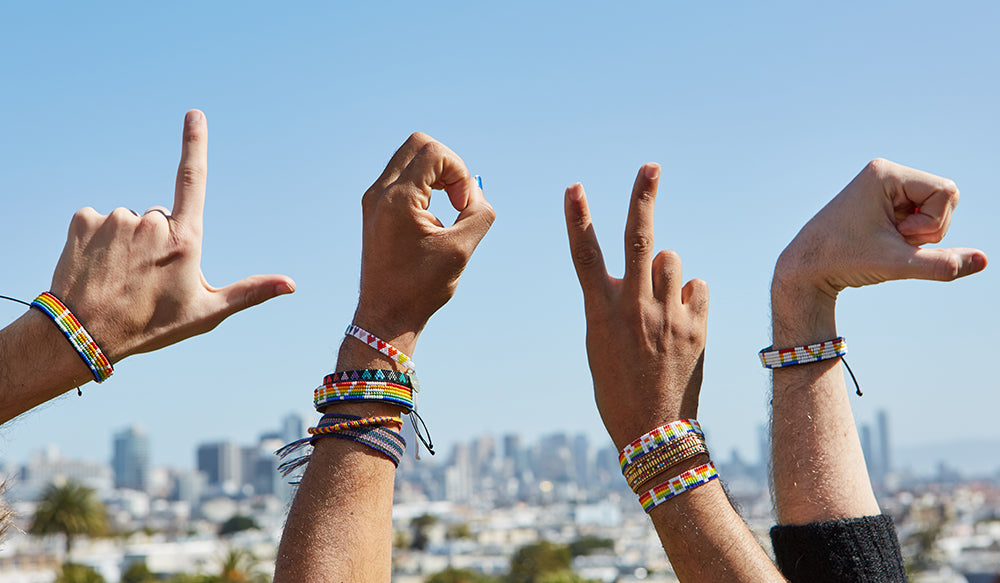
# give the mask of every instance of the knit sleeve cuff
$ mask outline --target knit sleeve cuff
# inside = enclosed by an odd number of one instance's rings
[[[880,583],[906,581],[905,569],[895,528],[891,518],[885,514],[820,522],[801,525],[777,525],[771,529],[770,534],[778,566],[784,576],[792,582],[839,583],[847,581]]]

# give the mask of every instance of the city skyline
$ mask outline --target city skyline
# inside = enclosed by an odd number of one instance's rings
[[[276,412],[309,411],[313,389],[330,371],[358,298],[361,195],[411,131],[424,131],[452,148],[483,181],[498,219],[476,251],[452,301],[430,320],[413,355],[420,366],[420,412],[443,447],[480,432],[540,435],[554,425],[606,440],[593,397],[585,344],[583,304],[566,241],[562,196],[569,183],[583,182],[611,275],[623,273],[622,233],[632,181],[639,166],[651,160],[663,164],[654,246],[679,252],[686,278],[701,277],[710,287],[708,338],[699,419],[719,451],[754,457],[758,426],[768,418],[769,378],[756,353],[769,343],[768,285],[775,258],[803,224],[876,156],[952,178],[963,192],[944,246],[972,246],[998,258],[996,161],[1000,94],[996,3],[920,1],[899,6],[857,4],[683,5],[653,2],[624,5],[452,4],[438,11],[420,5],[298,4],[277,10],[215,2],[190,11],[175,5],[65,5],[54,11],[28,2],[4,7],[10,30],[0,40],[6,55],[4,106],[11,113],[0,146],[5,193],[0,222],[2,294],[29,300],[48,287],[73,212],[88,205],[103,213],[171,204],[183,113],[194,106],[206,112],[209,129],[209,168],[202,267],[209,284],[224,285],[255,273],[283,273],[295,278],[298,291],[233,316],[209,334],[117,363],[115,376],[6,423],[0,431],[0,459],[24,459],[45,443],[56,443],[71,456],[109,456],[109,431],[138,423],[148,430],[153,461],[188,465],[195,444],[224,438],[249,443]],[[989,368],[1000,328],[995,302],[1000,269],[994,266],[953,284],[909,281],[844,291],[838,306],[838,325],[865,397],[850,397],[859,421],[888,409],[897,447],[928,444],[927,427],[937,419],[962,419],[962,436],[976,440],[1000,440],[993,413],[1000,405]],[[446,224],[455,218],[444,197],[434,194],[430,208]],[[0,323],[13,322],[25,307],[0,301]]]

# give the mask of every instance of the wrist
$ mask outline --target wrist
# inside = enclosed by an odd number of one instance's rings
[[[837,336],[835,315],[836,303],[836,293],[817,285],[807,277],[803,277],[801,271],[779,261],[771,286],[772,338],[774,348],[779,349],[832,339]]]

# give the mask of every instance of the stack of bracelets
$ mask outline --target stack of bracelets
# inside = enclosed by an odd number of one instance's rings
[[[384,369],[371,369],[339,371],[325,376],[321,385],[314,390],[314,405],[318,412],[325,413],[316,426],[308,429],[309,436],[286,445],[276,452],[282,459],[304,447],[314,445],[319,439],[328,438],[348,440],[364,445],[387,457],[397,466],[405,451],[406,443],[400,432],[402,425],[402,417],[386,416],[361,417],[325,412],[339,404],[366,402],[383,402],[400,407],[414,422],[417,436],[433,455],[433,444],[420,433],[417,421],[423,423],[416,411],[415,395],[420,389],[415,377],[415,364],[411,358],[372,334],[352,324],[345,334],[357,338],[408,369],[404,372]],[[307,464],[312,455],[306,454],[278,466],[284,477]],[[290,483],[298,483],[297,478]]]
[[[714,464],[710,462],[680,474],[650,489],[643,488],[648,481],[674,466],[701,454],[708,453],[703,431],[696,420],[679,420],[653,429],[623,448],[619,455],[621,469],[630,487],[639,497],[639,501],[645,512],[674,497],[703,485],[718,477]]]

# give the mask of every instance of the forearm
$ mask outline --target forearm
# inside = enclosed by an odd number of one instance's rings
[[[317,442],[293,502],[279,548],[274,581],[387,582],[391,577],[392,507],[395,467],[389,459],[368,447],[351,441],[328,438]],[[336,370],[356,370],[368,368],[401,369],[398,365],[357,339],[348,337],[342,342]],[[400,415],[400,408],[382,403],[367,402],[338,406],[327,410],[366,417],[376,415]],[[416,335],[397,336],[393,334],[390,343],[404,353],[412,354]],[[370,325],[372,332],[381,329]]]
[[[818,521],[878,514],[879,510],[870,482],[849,401],[840,358],[781,368],[773,370],[772,418],[771,430],[774,497],[779,524],[804,524]],[[778,269],[772,284],[772,331],[774,348],[783,348],[810,344],[836,338],[835,297],[797,282],[793,276]]]
[[[0,332],[0,423],[6,422],[38,405],[94,379],[91,372],[79,355],[51,320],[36,309],[30,309],[24,314]]]
[[[678,579],[684,581],[731,582],[736,581],[759,582],[784,580],[730,503],[719,481],[715,480],[668,501],[650,511],[650,516]]]

